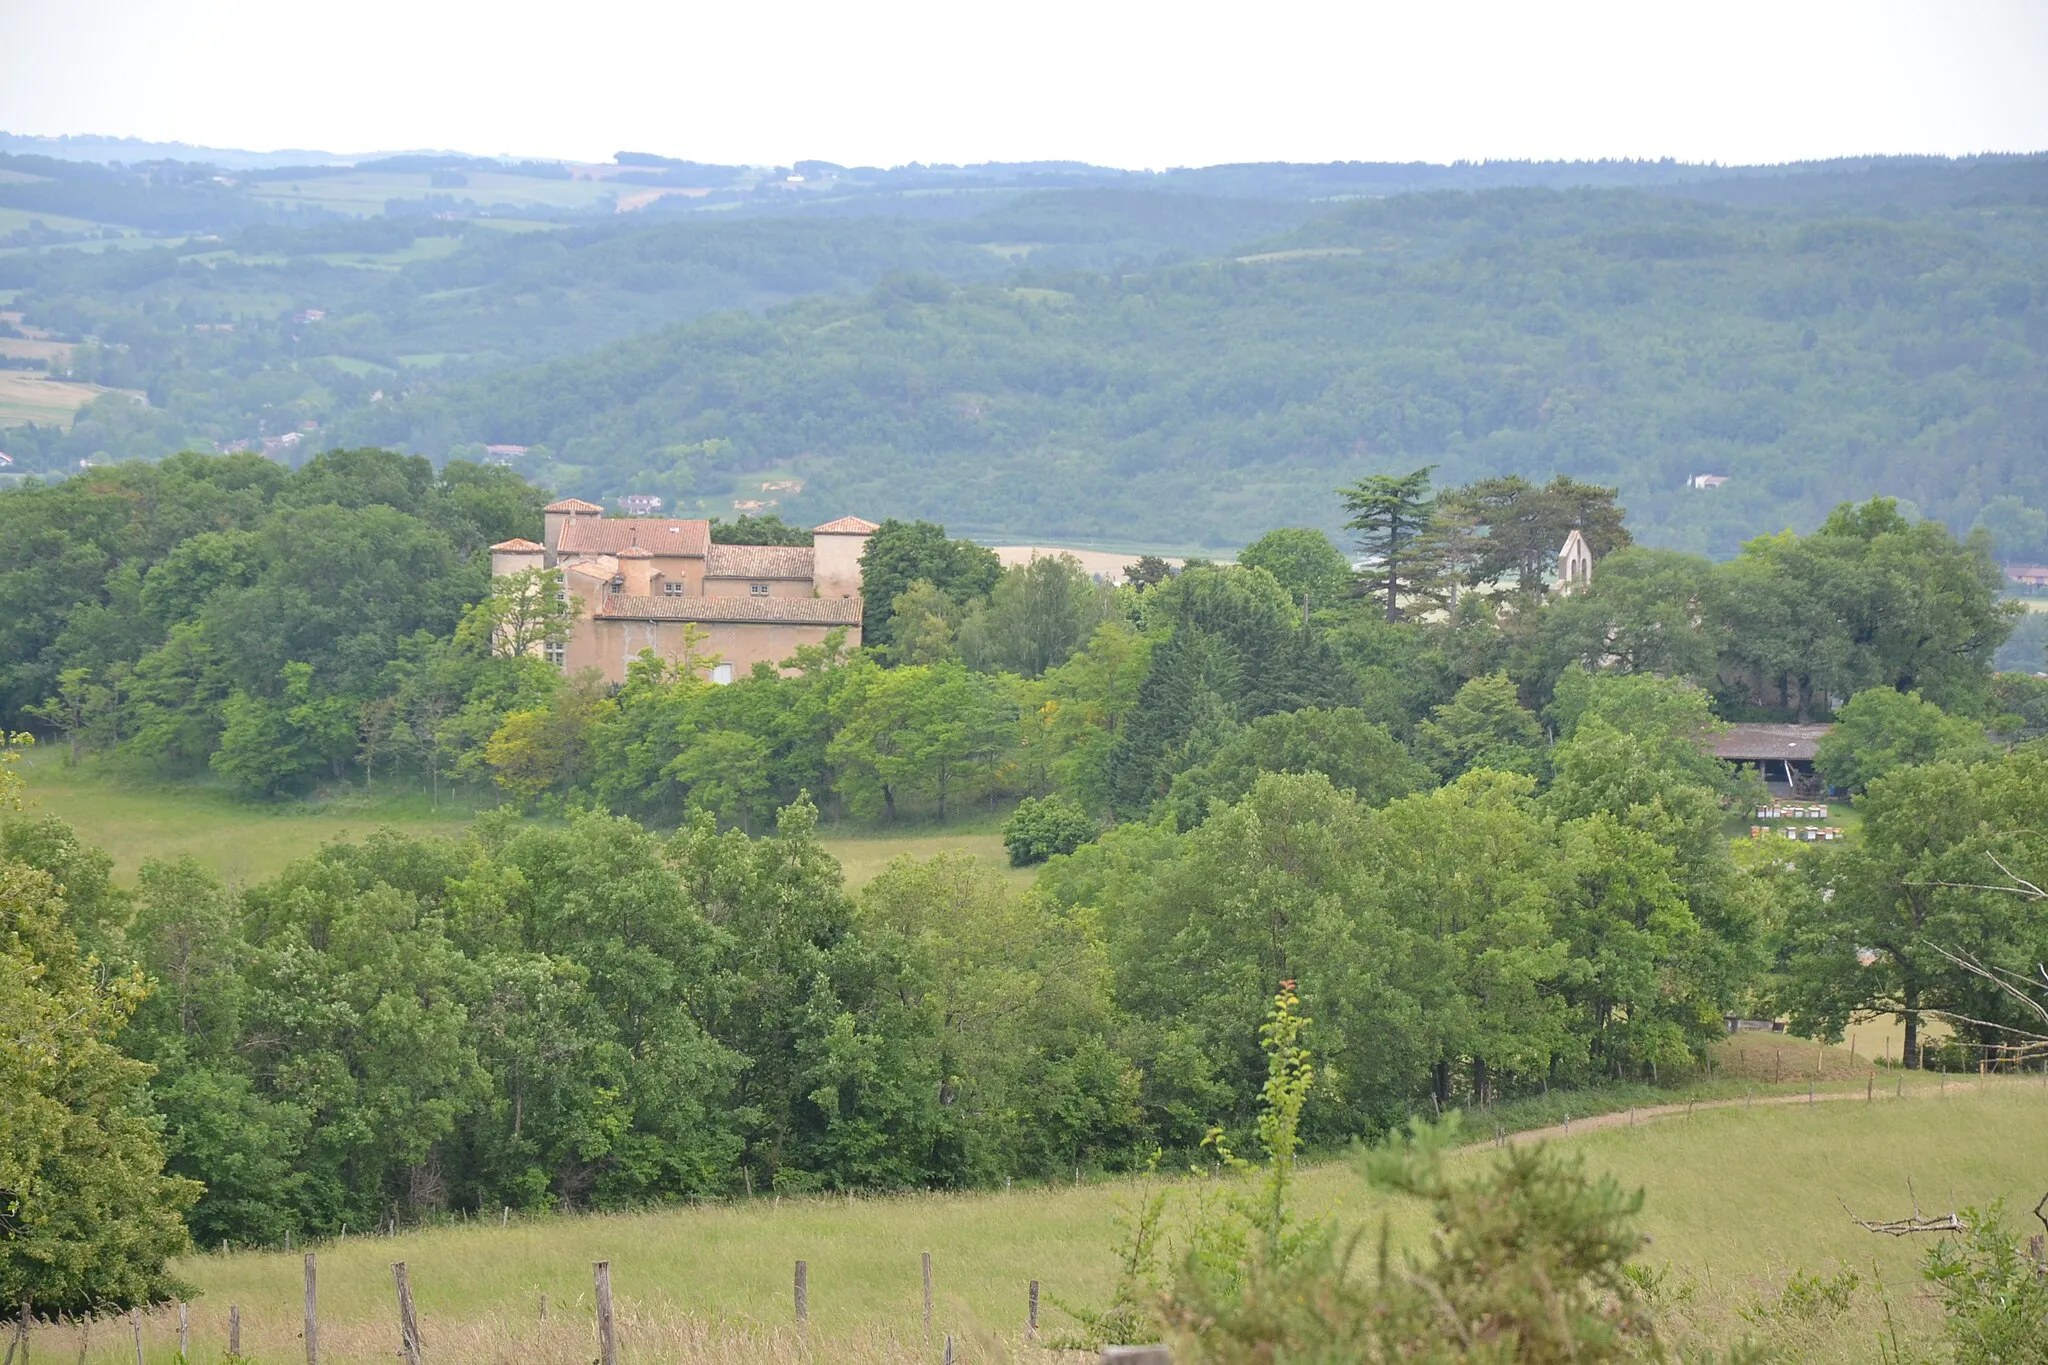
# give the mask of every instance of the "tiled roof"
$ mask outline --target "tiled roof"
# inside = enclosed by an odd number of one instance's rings
[[[722,545],[714,543],[708,547],[705,569],[706,578],[785,579],[810,580],[814,575],[814,549],[807,547],[740,545]]]
[[[490,550],[494,552],[523,553],[545,553],[545,546],[524,538],[513,538],[490,546]]]
[[[615,554],[636,544],[657,556],[704,556],[709,542],[709,521],[654,517],[648,518],[587,518],[577,517],[563,524],[557,546],[558,553],[592,553]]]
[[[814,528],[814,534],[830,534],[869,535],[880,529],[878,525],[855,516],[846,516]]]
[[[601,513],[604,509],[598,505],[574,498],[569,498],[556,501],[546,506],[542,511],[554,513]]]
[[[651,551],[637,545],[631,545],[618,551],[616,557],[620,559],[650,559],[654,557]]]
[[[778,624],[853,625],[861,623],[861,598],[777,598],[614,595],[604,600],[595,615],[606,618],[688,621],[707,623],[757,622]]]
[[[1765,759],[1813,760],[1817,744],[1833,727],[1825,724],[1806,725],[1755,723],[1734,725],[1713,737],[1712,748],[1715,757],[1725,760],[1755,761]]]

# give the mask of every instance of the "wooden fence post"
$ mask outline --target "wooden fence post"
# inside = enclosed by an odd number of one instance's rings
[[[1870,1103],[1874,1097],[1874,1074],[1866,1078],[1866,1104]]]
[[[231,1304],[229,1312],[229,1328],[228,1355],[232,1358],[239,1360],[241,1356],[241,1324],[238,1304]]]
[[[1034,1279],[1029,1282],[1027,1316],[1027,1340],[1036,1341],[1038,1330],[1039,1281]]]
[[[600,1365],[617,1365],[617,1348],[614,1322],[609,1261],[597,1261],[593,1267],[600,1350]]]
[[[808,1316],[807,1273],[807,1263],[803,1260],[796,1260],[794,1271],[794,1303],[796,1320],[799,1326],[806,1325]]]
[[[307,1365],[317,1365],[318,1349],[316,1259],[314,1254],[308,1253],[304,1258],[304,1337]]]
[[[189,1359],[189,1326],[188,1309],[185,1301],[179,1300],[177,1304],[178,1316],[178,1354],[181,1361]]]
[[[19,1315],[13,1340],[9,1345],[7,1356],[8,1365],[13,1365],[17,1346],[20,1353],[21,1365],[27,1365],[29,1346],[29,1326],[31,1310],[29,1298],[25,1296],[19,1306]]]
[[[402,1261],[391,1264],[397,1298],[401,1336],[401,1354],[407,1365],[421,1365],[421,1349],[415,1308],[406,1263]]]
[[[947,1334],[944,1339],[944,1365],[954,1365],[954,1344],[952,1334]]]
[[[924,1251],[921,1260],[923,1300],[923,1325],[925,1333],[929,1335],[932,1326],[933,1306],[933,1291],[932,1258],[930,1251]]]
[[[131,1308],[131,1328],[134,1342],[136,1365],[145,1365],[145,1360],[140,1321],[139,1308]]]
[[[539,1297],[539,1317],[542,1322],[547,1321],[548,1311],[548,1298],[547,1294],[543,1293]]]

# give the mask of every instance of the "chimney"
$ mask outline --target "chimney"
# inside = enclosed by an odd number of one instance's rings
[[[622,592],[629,596],[646,596],[652,593],[653,556],[650,551],[635,545],[618,552],[616,557],[623,585]]]

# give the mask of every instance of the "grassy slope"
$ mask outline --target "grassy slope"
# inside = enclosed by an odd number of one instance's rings
[[[386,826],[419,836],[458,836],[472,815],[467,802],[450,799],[437,809],[422,795],[268,804],[241,801],[223,791],[197,784],[158,784],[94,765],[65,769],[55,748],[34,751],[27,765],[33,809],[58,816],[73,825],[84,839],[113,855],[118,879],[131,882],[143,861],[188,855],[241,885],[264,879],[333,840],[360,837]],[[924,859],[946,851],[964,851],[1001,867],[1019,886],[1029,882],[1030,872],[1009,870],[999,835],[972,827],[958,832],[919,831],[898,836],[859,834],[825,838],[826,847],[842,863],[849,887],[862,887],[892,859],[905,854]]]
[[[1064,1323],[1049,1301],[1100,1303],[1112,1281],[1117,1209],[1134,1191],[1122,1184],[861,1200],[768,1201],[639,1215],[548,1218],[509,1227],[457,1227],[320,1246],[323,1359],[375,1361],[391,1350],[390,1261],[406,1260],[417,1288],[428,1356],[440,1362],[510,1359],[580,1362],[591,1357],[590,1262],[609,1258],[625,1327],[626,1360],[797,1359],[789,1326],[791,1263],[808,1260],[814,1343],[835,1359],[894,1360],[919,1336],[918,1252],[933,1252],[938,1286],[937,1331],[961,1337],[964,1359],[1000,1359],[998,1337],[1014,1346],[1029,1278],[1043,1281],[1048,1327]],[[1916,1293],[1924,1242],[1875,1237],[1851,1225],[1842,1205],[1866,1217],[1906,1211],[1910,1179],[1929,1210],[2004,1197],[2024,1210],[2048,1181],[2039,1135],[2048,1116],[2048,1091],[2023,1081],[1973,1091],[1909,1090],[1907,1099],[1713,1110],[1578,1133],[1567,1141],[1595,1167],[1647,1192],[1648,1264],[1669,1269],[1671,1327],[1686,1341],[1725,1341],[1754,1329],[1741,1313],[1775,1297],[1790,1273],[1855,1267],[1866,1283],[1842,1319],[1774,1325],[1804,1360],[1871,1360],[1884,1309],[1873,1285],[1882,1284],[1907,1334],[1932,1332],[1934,1312]],[[190,1257],[180,1269],[203,1293],[193,1310],[195,1357],[211,1358],[222,1338],[228,1302],[242,1305],[245,1353],[266,1360],[296,1357],[302,1270],[296,1255],[242,1253]],[[1302,1203],[1352,1229],[1375,1230],[1386,1213],[1397,1240],[1412,1242],[1424,1224],[1420,1210],[1376,1196],[1341,1162],[1306,1172]],[[131,1359],[132,1343],[102,1328],[95,1359]],[[161,1313],[145,1332],[167,1345],[172,1318]],[[549,1323],[538,1322],[539,1295],[549,1296]],[[75,1338],[43,1348],[76,1352]]]

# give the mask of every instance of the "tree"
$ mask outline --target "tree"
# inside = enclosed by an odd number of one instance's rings
[[[1097,833],[1096,823],[1079,804],[1064,796],[1054,795],[1043,798],[1026,798],[1004,824],[1002,832],[1011,865],[1021,867],[1042,863],[1052,856],[1069,854]]]
[[[956,782],[973,765],[993,758],[1013,735],[1017,715],[996,681],[953,663],[886,670],[858,669],[835,702],[842,726],[828,749],[833,762],[841,767],[841,787],[858,814],[895,819],[899,795],[920,790],[931,793],[936,817],[943,819]]]
[[[1977,888],[1994,878],[1999,854],[2012,866],[2007,840],[2032,828],[2030,815],[2048,795],[2048,768],[2038,756],[2016,754],[1999,763],[1967,768],[1951,760],[1903,767],[1873,781],[1859,804],[1865,820],[1856,840],[1814,850],[1806,861],[1804,891],[1787,910],[1782,998],[1799,1030],[1834,1039],[1855,1018],[1886,1014],[1899,1018],[1905,1030],[1904,1065],[1921,1066],[1921,1020],[1931,1012],[1951,1011],[1960,1032],[1973,1033],[1972,1020],[1999,1021],[1997,994],[1946,954],[1968,953],[1983,962],[2026,973],[2048,953],[2048,906]]]
[[[163,1174],[165,1154],[146,1088],[150,1067],[121,1055],[114,1041],[147,991],[141,973],[111,973],[103,985],[64,924],[64,903],[51,877],[12,860],[0,860],[0,1050],[0,1271],[0,1296],[45,1312],[80,1314],[154,1303],[189,1291],[168,1272],[167,1262],[190,1245],[181,1216],[200,1192],[197,1184]]]
[[[1902,767],[1949,759],[1965,762],[1990,756],[1990,747],[1982,726],[1968,719],[1950,716],[1916,692],[1902,694],[1886,686],[1860,691],[1838,710],[1835,727],[1816,744],[1815,768],[1831,785],[1861,793],[1874,781]]]
[[[1466,681],[1451,701],[1432,710],[1431,716],[1417,727],[1417,753],[1446,779],[1479,768],[1532,775],[1542,767],[1542,729],[1536,717],[1521,706],[1514,683],[1503,672]]]
[[[1261,717],[1233,733],[1211,757],[1174,777],[1168,801],[1178,827],[1186,831],[1202,823],[1214,807],[1235,803],[1267,772],[1318,773],[1371,808],[1434,785],[1434,776],[1385,730],[1357,709],[1306,709]]]
[[[1328,607],[1350,595],[1352,572],[1349,562],[1322,531],[1299,528],[1281,528],[1266,533],[1238,554],[1237,562],[1246,568],[1264,568],[1289,592],[1297,606],[1308,604]]]
[[[1667,550],[1631,547],[1607,555],[1587,590],[1551,600],[1544,607],[1539,623],[1549,664],[1556,669],[1573,663],[1592,669],[1712,681],[1718,664],[1716,636],[1709,625],[1721,618],[1713,567],[1707,560]]]
[[[1147,554],[1141,556],[1126,568],[1125,577],[1127,584],[1140,592],[1165,582],[1174,577],[1175,571],[1170,563],[1160,556]]]
[[[1423,572],[1416,542],[1430,524],[1435,505],[1428,495],[1432,465],[1403,476],[1373,475],[1338,492],[1349,517],[1345,526],[1359,533],[1359,543],[1372,563],[1365,573],[1379,576],[1386,621],[1401,619],[1400,600]]]
[[[863,642],[869,646],[888,646],[894,642],[893,611],[894,601],[920,579],[931,583],[961,605],[990,593],[1003,569],[994,552],[964,540],[948,540],[943,527],[926,521],[908,522],[888,519],[869,538],[862,556]]]
[[[1067,661],[1099,625],[1116,615],[1115,589],[1095,582],[1071,555],[1040,556],[1023,565],[1008,567],[994,585],[985,607],[969,614],[959,628],[961,651],[969,665],[985,671],[1006,670],[1034,680]]]
[[[549,657],[549,651],[565,646],[583,606],[580,598],[565,592],[561,570],[529,568],[513,574],[493,576],[487,598],[466,608],[454,635],[457,643],[485,655],[502,658]]]
[[[1560,474],[1540,488],[1517,476],[1511,475],[1478,482],[1446,495],[1485,526],[1484,551],[1473,574],[1479,581],[1492,583],[1513,576],[1519,591],[1538,598],[1544,595],[1559,552],[1572,529],[1580,530],[1597,560],[1632,543],[1623,522],[1623,511],[1615,505],[1616,489],[1583,484]]]

